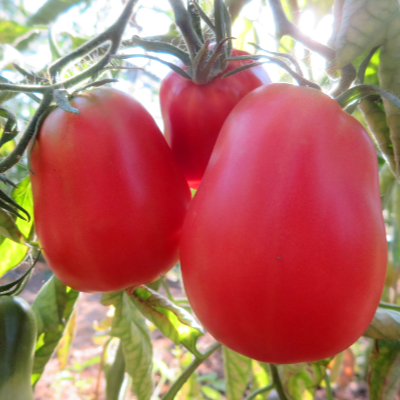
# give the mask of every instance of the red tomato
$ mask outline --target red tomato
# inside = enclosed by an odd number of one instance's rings
[[[223,79],[219,76],[209,83],[204,85],[198,85],[182,77],[173,71],[163,80],[160,90],[160,100],[162,113],[165,126],[165,135],[175,157],[184,172],[191,188],[197,188],[202,178],[219,132],[225,120],[235,105],[248,93],[258,87],[271,82],[265,69],[261,66],[257,66]],[[246,61],[230,61],[225,73],[242,65],[253,62],[246,59]],[[238,50],[232,50],[232,56],[248,55],[249,53]]]
[[[251,358],[270,363],[295,363],[322,359],[346,349],[364,332],[374,315],[384,285],[387,255],[386,237],[380,202],[376,153],[368,135],[360,123],[343,111],[335,101],[318,90],[284,84],[272,84],[255,90],[244,98],[234,109],[224,124],[203,180],[188,211],[181,242],[181,262],[184,284],[190,303],[199,319],[214,337],[228,347]]]
[[[150,114],[135,100],[122,92],[109,88],[100,88],[80,95],[71,102],[72,106],[79,109],[81,116],[56,109],[46,118],[34,145],[31,158],[31,165],[35,174],[31,174],[34,202],[34,211],[36,230],[45,258],[54,272],[62,281],[76,290],[88,292],[104,292],[117,290],[153,281],[170,269],[178,259],[178,243],[183,222],[190,199],[190,191],[182,173],[176,165],[168,146]]]

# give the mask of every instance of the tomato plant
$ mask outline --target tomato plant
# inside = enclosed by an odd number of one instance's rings
[[[384,284],[387,258],[386,240],[380,200],[376,152],[367,133],[359,122],[343,111],[336,102],[319,90],[279,83],[262,87],[247,95],[234,109],[224,124],[203,180],[189,209],[181,244],[181,264],[185,289],[194,311],[207,330],[219,341],[228,347],[251,358],[272,363],[292,363],[317,360],[332,356],[346,349],[365,331],[376,310]]]
[[[63,282],[79,291],[112,291],[150,282],[160,277],[176,263],[178,258],[178,243],[183,221],[190,198],[190,192],[182,173],[178,169],[166,142],[151,116],[139,103],[126,94],[111,88],[100,88],[78,95],[70,104],[80,110],[80,115],[68,113],[59,108],[53,111],[45,120],[34,144],[31,157],[34,212],[37,234],[46,259],[53,271]]]
[[[210,157],[219,132],[225,120],[235,105],[248,93],[261,85],[270,83],[269,75],[261,65],[225,78],[218,76],[208,84],[198,85],[174,72],[170,73],[162,82],[160,90],[160,101],[165,128],[164,133],[176,160],[184,172],[191,188],[197,188],[201,180]],[[248,60],[230,61],[227,68],[224,72],[228,72],[238,67],[253,62]],[[244,55],[249,53],[233,49],[232,57]]]
[[[33,16],[17,2],[7,2],[0,26],[2,41],[0,83],[0,398],[29,399],[54,397],[164,399],[280,399],[327,398],[364,397],[367,384],[370,399],[390,400],[398,397],[400,334],[399,278],[400,274],[400,193],[399,86],[396,79],[399,42],[399,1],[359,1],[354,7],[343,1],[324,0],[309,2],[273,0],[244,7],[242,0],[204,2],[173,0],[145,7],[136,0],[96,5],[97,23],[83,8],[73,7],[73,31],[68,31],[69,5],[60,0],[46,0]],[[175,72],[163,82],[162,99],[167,98],[164,114],[170,148],[149,116],[129,97],[112,89],[86,90],[116,84],[155,110],[164,70],[156,67],[157,62],[168,66]],[[177,246],[183,232],[182,263],[187,292],[196,314],[216,340],[198,322],[185,295],[178,265],[152,284],[134,286],[155,279],[177,260]],[[270,69],[274,81],[297,82],[301,87],[272,85],[247,94],[249,76],[259,85],[269,80],[259,63],[275,63]],[[239,57],[250,39],[257,54],[242,56],[257,62],[258,68],[222,79],[223,73],[248,62]],[[36,329],[17,307],[2,307],[19,294],[31,303],[37,321]],[[40,253],[40,247],[58,276],[80,291],[112,291],[95,296],[82,296],[50,272]],[[379,306],[369,324],[382,290],[386,247],[379,199],[382,203],[388,243],[388,269]],[[219,130],[208,129],[219,117],[224,127],[207,173],[201,179]],[[185,226],[182,222],[189,202],[188,180],[192,187],[200,186]],[[26,151],[37,131],[39,135],[32,153],[33,194]],[[353,113],[375,138],[375,152],[364,130],[348,115]],[[332,21],[333,31],[328,46],[313,39],[327,36]],[[380,200],[377,193],[376,154],[380,165]],[[324,70],[315,53],[325,58],[328,69]],[[60,15],[64,22],[46,30]],[[273,364],[306,360],[310,362],[281,365]],[[345,351],[341,351],[360,335],[360,339]],[[239,100],[237,85],[246,92]],[[121,15],[111,22],[119,6]],[[65,114],[80,109],[81,115]]]

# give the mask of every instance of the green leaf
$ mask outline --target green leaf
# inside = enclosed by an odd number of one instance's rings
[[[124,358],[122,342],[120,342],[113,362],[110,366],[106,371],[105,375],[106,379],[106,400],[118,400],[124,380],[125,374],[125,360]]]
[[[69,353],[73,338],[75,330],[76,322],[76,309],[74,309],[69,320],[65,329],[62,337],[57,347],[57,357],[59,364],[59,369],[62,370],[66,367],[68,361]]]
[[[224,370],[226,381],[226,396],[227,400],[241,400],[246,389],[249,381],[251,369],[251,359],[235,352],[225,347],[224,346],[222,351],[224,363]]]
[[[283,366],[283,385],[290,398],[302,400],[304,398],[313,398],[316,390],[325,376],[326,369],[330,359],[320,360],[322,361],[294,364],[288,364]]]
[[[21,219],[17,219],[16,224],[26,239],[29,239],[30,235],[32,231],[34,219],[33,218],[33,199],[31,183],[29,176],[28,176],[17,184],[18,188],[14,189],[12,193],[12,196],[15,201],[28,212],[31,217],[30,221],[26,221]]]
[[[338,69],[342,68],[350,63],[358,57],[375,47],[382,44],[386,39],[388,24],[399,11],[399,5],[397,0],[346,0],[338,2],[335,12],[335,26],[334,33],[330,41],[330,45],[336,52],[336,58],[333,68]]]
[[[222,399],[222,396],[220,392],[208,386],[201,386],[201,390],[207,398],[208,398],[212,400],[218,400]]]
[[[239,17],[235,22],[233,26],[232,36],[236,38],[233,43],[234,49],[244,50],[251,53],[254,53],[254,48],[248,42],[256,42],[256,32],[253,23],[248,19],[244,17]]]
[[[32,307],[35,313],[37,322],[38,336],[32,373],[32,384],[35,385],[40,378],[46,365],[60,341],[73,311],[79,293],[64,284],[54,275],[42,288],[35,300]]]
[[[56,20],[58,16],[64,13],[73,6],[85,2],[90,4],[90,0],[48,0],[39,8],[37,12],[30,17],[27,24],[34,25],[46,25]]]
[[[385,91],[378,87],[379,86],[361,84],[363,85],[355,86],[347,90],[343,93],[334,99],[339,103],[342,108],[344,108],[353,103],[361,100],[369,96],[378,94],[390,102],[394,105],[399,108],[400,106],[400,99],[387,91]]]
[[[377,340],[374,349],[370,357],[370,371],[368,380],[370,400],[391,400],[395,398],[398,388],[398,383],[400,375],[400,342],[396,340],[397,341]]]
[[[28,247],[24,245],[19,244],[9,239],[5,239],[0,246],[0,277],[23,261],[28,251]]]
[[[153,349],[149,331],[144,318],[139,312],[125,291],[102,294],[102,305],[113,305],[115,309],[111,332],[111,336],[117,337],[121,340],[123,348],[126,366],[126,370],[132,378],[132,386],[138,400],[146,400],[150,399],[152,392],[152,359]]]
[[[141,313],[157,327],[166,337],[170,339],[176,344],[182,344],[191,352],[196,355],[198,352],[196,348],[197,339],[203,335],[203,329],[191,315],[189,312],[179,307],[163,296],[147,287],[141,287],[136,289],[131,297],[131,299]]]
[[[272,379],[271,378],[268,364],[256,361],[257,360],[251,360],[251,365],[252,379],[250,388],[252,393],[253,392],[259,389],[264,388],[268,385],[272,383]],[[255,397],[256,400],[262,400],[267,398],[269,392],[267,391],[260,394]]]
[[[72,42],[72,50],[73,50],[87,42],[90,38],[75,36],[67,32],[63,32],[59,34],[63,36],[65,36],[64,35],[70,38]]]
[[[6,20],[0,20],[0,41],[1,45],[6,43],[11,44],[19,37],[25,34],[30,30],[33,29],[20,25],[14,21]]]
[[[23,236],[17,226],[15,221],[7,211],[0,209],[0,235],[13,241],[20,244],[24,244]],[[2,241],[5,239],[0,239]]]
[[[376,312],[372,321],[365,332],[364,331],[364,336],[375,339],[396,340],[400,340],[400,312],[393,310],[388,309],[378,308]]]

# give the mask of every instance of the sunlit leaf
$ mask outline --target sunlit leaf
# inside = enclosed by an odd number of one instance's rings
[[[138,400],[146,400],[150,399],[152,392],[152,358],[153,350],[148,327],[144,318],[137,309],[125,291],[102,294],[102,305],[114,305],[115,311],[111,332],[111,336],[117,337],[121,340],[123,348],[126,366],[126,370],[132,378],[132,386]]]
[[[0,277],[23,261],[28,251],[28,247],[24,245],[19,244],[9,239],[5,239],[0,245]]]
[[[26,221],[19,218],[16,220],[16,224],[26,239],[28,239],[31,233],[33,225],[33,199],[31,183],[29,176],[28,175],[25,179],[18,183],[18,188],[14,189],[12,193],[12,196],[15,201],[28,212],[31,217],[30,221]]]
[[[62,337],[57,347],[57,357],[59,364],[60,371],[66,367],[68,361],[69,353],[72,342],[74,335],[76,323],[76,309],[74,309],[65,329]]]
[[[325,372],[330,359],[315,362],[292,364],[282,366],[283,370],[283,384],[286,391],[293,399],[306,399],[308,398],[313,399],[316,390],[325,376]]]
[[[254,54],[254,47],[253,47],[247,43],[252,42],[257,42],[256,37],[256,32],[253,25],[252,21],[246,18],[242,17],[237,19],[234,24],[232,28],[232,36],[236,38],[233,42],[233,46],[235,49],[244,50]]]
[[[251,360],[251,367],[252,377],[250,389],[252,393],[253,392],[268,385],[272,382],[271,380],[269,368],[268,364],[259,362],[255,360]],[[263,393],[256,396],[255,399],[260,400],[266,399],[268,397],[269,391]]]
[[[13,140],[11,140],[2,145],[0,149],[0,157],[3,157],[9,154],[15,147],[15,141]]]
[[[38,336],[32,373],[32,384],[35,385],[40,378],[48,361],[49,361],[61,338],[72,313],[79,293],[63,284],[57,277],[53,276],[42,288],[35,300],[32,307],[35,313],[37,322]]]
[[[177,306],[166,298],[158,293],[146,287],[141,287],[136,289],[131,297],[132,301],[144,316],[152,322],[162,333],[176,344],[182,344],[193,353],[197,355],[196,345],[197,339],[203,335],[203,329],[191,315],[187,311],[182,308]]]
[[[120,342],[112,364],[107,369],[105,374],[106,380],[106,396],[107,400],[118,400],[120,397],[120,393],[122,385],[124,380],[125,374],[125,360],[123,350],[122,343]]]
[[[251,367],[251,359],[235,352],[225,347],[224,346],[222,351],[224,363],[224,370],[226,382],[226,398],[229,400],[241,400],[249,382]]]
[[[24,244],[23,236],[16,224],[15,221],[7,211],[0,209],[0,235],[13,241],[20,244]]]
[[[396,340],[400,340],[400,312],[394,310],[378,308],[376,312],[372,321],[365,332],[364,331],[364,336],[375,339]]]
[[[218,400],[222,399],[222,394],[218,391],[208,386],[201,386],[201,390],[206,397],[207,398],[213,400]]]
[[[358,57],[384,42],[386,38],[388,22],[392,20],[394,14],[399,12],[398,0],[345,0],[342,2],[337,2],[338,4],[335,15],[335,31],[330,41],[330,45],[336,50],[336,56],[334,68],[339,69],[350,63]]]
[[[396,340],[377,340],[375,343],[374,349],[370,357],[370,370],[368,382],[370,400],[391,400],[396,398],[396,394],[398,390],[398,386],[400,374],[400,341]]]
[[[27,33],[32,28],[20,25],[14,21],[6,20],[0,20],[0,43],[3,44],[7,43],[10,44],[14,42],[17,38]]]

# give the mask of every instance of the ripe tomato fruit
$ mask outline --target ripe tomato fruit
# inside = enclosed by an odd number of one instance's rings
[[[334,100],[318,90],[286,84],[272,84],[258,89],[247,95],[234,109],[223,126],[204,177],[189,209],[182,236],[180,253],[184,285],[194,311],[207,330],[224,345],[251,358],[270,363],[295,363],[322,359],[346,349],[363,333],[372,319],[383,289],[387,258],[387,247],[380,199],[376,153],[367,133],[359,122],[344,112]]]
[[[165,136],[171,148],[175,158],[182,169],[191,187],[197,188],[202,178],[211,154],[219,132],[225,120],[233,108],[247,93],[260,86],[271,82],[267,73],[263,67],[257,66],[223,79],[219,76],[209,83],[204,85],[198,85],[174,72],[170,73],[162,82],[160,90],[160,99],[162,114],[165,126]],[[252,63],[250,60],[230,61],[225,73],[242,65]],[[248,55],[250,53],[233,49],[232,56]]]
[[[177,166],[166,142],[151,116],[138,102],[122,92],[111,88],[99,88],[78,96],[71,102],[72,106],[79,109],[81,116],[56,109],[44,121],[32,150],[31,165],[35,174],[31,174],[33,193],[36,230],[45,258],[56,275],[67,285],[84,292],[104,292],[117,290],[153,281],[170,269],[178,260],[178,244],[184,219],[190,199],[190,191],[183,175]]]

